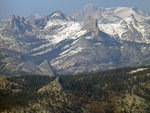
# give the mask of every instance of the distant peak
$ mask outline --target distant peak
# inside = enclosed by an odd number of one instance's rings
[[[135,21],[136,21],[134,14],[132,14],[128,17],[131,18]]]
[[[51,14],[51,17],[59,17],[63,15],[62,11],[59,10],[54,12]]]
[[[96,18],[92,18],[90,15],[89,18],[88,16],[84,23],[83,28],[84,29],[88,30],[88,32],[92,32],[90,31],[94,32],[94,36],[98,35],[99,31],[100,31],[98,25],[97,19]]]
[[[90,17],[92,16],[88,16],[85,21],[84,25],[88,25],[88,27],[97,28],[98,28],[98,26],[97,19],[95,18]]]
[[[9,22],[12,22],[19,18],[20,17],[18,17],[14,15],[12,15],[9,20]]]
[[[13,15],[9,18],[15,18],[17,16]]]
[[[64,13],[60,10],[56,10],[58,11],[54,11],[53,13],[63,14]]]
[[[135,17],[134,14],[131,14],[129,17],[125,18],[121,21],[121,24],[124,25],[128,24],[129,25],[133,25],[138,26],[137,22],[138,22]]]
[[[95,7],[95,5],[91,3],[87,4],[86,3],[85,7]]]
[[[11,21],[14,20],[23,20],[24,22],[25,18],[24,17],[16,16],[17,15],[12,15],[9,20]]]
[[[56,11],[47,16],[46,15],[46,19],[47,21],[51,19],[55,19],[68,20],[65,14],[63,13],[61,13],[63,12],[59,10],[57,11]]]
[[[91,37],[92,37],[97,40],[99,41],[108,42],[111,40],[112,41],[114,41],[110,36],[106,34],[102,31],[100,30],[98,24],[98,20],[97,19],[90,16],[85,20],[83,27],[83,30],[84,28],[87,32],[85,33],[87,34]]]
[[[140,15],[147,16],[148,16],[150,15],[146,12],[136,7],[133,7],[132,10],[136,13]]]
[[[18,26],[19,21],[19,17],[14,15],[12,15],[9,20],[8,23],[8,28],[11,29],[19,29]]]
[[[89,9],[94,10],[100,8],[95,5],[90,3],[90,4],[85,5],[84,8],[85,9]]]
[[[30,19],[41,19],[43,17],[41,15],[37,13],[34,13],[25,18]]]
[[[19,17],[14,15],[12,15],[9,20],[10,21],[12,21],[16,19],[19,19]]]
[[[20,31],[24,31],[25,29],[24,30],[25,27],[26,19],[23,17],[12,15],[9,20],[7,26],[8,29],[14,29]]]
[[[134,15],[132,14],[124,20],[126,20],[126,21],[131,23],[132,21],[132,23],[137,21]]]

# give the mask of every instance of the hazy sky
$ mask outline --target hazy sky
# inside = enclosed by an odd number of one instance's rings
[[[124,6],[133,7],[137,7],[148,12],[150,15],[150,0],[0,0],[0,17],[8,17],[12,15],[13,14],[20,16],[27,16],[33,13],[38,13],[42,15],[46,15],[52,13],[53,11],[60,10],[67,14],[70,14],[81,8],[85,5],[89,3],[91,3],[101,7],[107,7]]]

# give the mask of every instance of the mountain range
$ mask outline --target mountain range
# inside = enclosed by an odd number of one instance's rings
[[[2,24],[0,27],[0,66],[1,70],[8,69],[12,71],[7,74],[7,71],[0,74],[7,75],[26,74],[26,73],[47,75],[54,76],[54,75],[71,74],[94,72],[102,70],[111,69],[120,67],[129,66],[143,65],[150,64],[150,16],[145,12],[137,8],[120,7],[106,8],[102,8],[89,4],[82,9],[69,16],[60,11],[56,11],[46,16],[42,17],[38,15],[38,19],[33,15],[26,18],[13,15],[11,17],[6,24]]]

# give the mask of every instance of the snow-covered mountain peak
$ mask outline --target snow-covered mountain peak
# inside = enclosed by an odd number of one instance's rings
[[[49,15],[44,17],[45,22],[46,21],[58,19],[60,20],[64,20],[68,21],[70,19],[69,16],[65,15],[63,12],[59,11],[56,11],[54,12]]]
[[[68,22],[73,21],[74,21],[71,17],[66,15],[60,11],[56,11],[51,14],[45,17],[44,16],[44,20],[47,21],[45,23],[47,24],[43,27],[46,29],[51,28],[57,26],[66,26]]]
[[[150,43],[150,41],[146,32],[146,28],[145,25],[137,21],[134,15],[133,14],[129,16],[130,17],[125,18],[118,22],[109,24],[99,24],[99,28],[104,32],[114,37],[118,37],[120,39],[118,40],[127,41],[131,41],[141,43]]]
[[[68,20],[66,15],[60,11],[58,11],[60,10],[56,11],[51,14],[50,15],[51,19],[55,19]]]
[[[50,17],[61,17],[63,15],[61,11],[56,11],[50,15],[52,16]]]
[[[120,23],[122,24],[125,23],[129,25],[131,25],[131,24],[135,26],[138,26],[137,21],[134,15],[132,13],[131,16],[128,17],[123,19],[123,21],[122,19]]]

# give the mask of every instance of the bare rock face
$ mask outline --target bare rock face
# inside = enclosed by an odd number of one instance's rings
[[[90,16],[94,18],[99,19],[101,17],[104,10],[104,8],[101,8],[96,6],[92,4],[87,4],[85,7],[76,12],[72,14],[73,17],[78,20],[83,21]]]
[[[92,37],[98,40],[99,41],[101,41],[105,43],[110,42],[114,43],[115,41],[112,37],[108,35],[99,29],[98,20],[94,18],[90,17],[88,17],[85,21],[83,25],[83,28],[81,29],[85,29],[87,32],[86,31],[85,35],[89,35],[89,37]]]
[[[41,71],[42,73],[46,75],[50,75],[51,73],[51,76],[55,76],[56,74],[55,70],[53,70],[53,68],[48,60],[46,60],[42,62],[38,67]]]
[[[85,21],[83,25],[83,29],[87,30],[87,34],[88,32],[92,32],[93,33],[93,37],[95,37],[99,35],[99,31],[100,31],[98,26],[97,19],[93,18],[89,16]]]
[[[38,93],[45,94],[43,93],[48,93],[61,91],[62,87],[59,81],[59,77],[58,76],[55,80],[49,83],[40,89],[39,88]]]
[[[31,26],[28,22],[27,19],[26,21],[24,17],[20,17],[18,16],[12,15],[8,22],[7,30],[8,29],[9,29],[17,31],[22,33],[25,32],[26,29],[31,30]]]

